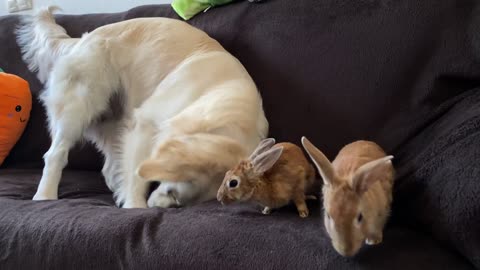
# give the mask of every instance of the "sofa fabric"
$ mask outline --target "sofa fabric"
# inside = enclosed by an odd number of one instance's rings
[[[259,87],[270,126],[270,136],[299,144],[301,136],[305,135],[332,159],[342,146],[357,139],[374,140],[395,157],[394,162],[397,171],[392,216],[381,245],[364,248],[355,258],[345,259],[335,253],[324,230],[319,202],[310,202],[312,216],[304,220],[298,218],[293,207],[287,207],[265,217],[252,205],[225,207],[214,201],[187,208],[130,210],[116,208],[99,172],[103,159],[90,144],[79,145],[70,153],[68,169],[63,176],[59,192],[60,200],[51,202],[31,202],[41,174],[42,156],[50,144],[44,111],[38,100],[34,102],[29,123],[22,137],[0,169],[0,269],[226,269],[446,269],[480,269],[480,86],[480,2],[473,0],[352,0],[298,1],[270,0],[254,5],[244,1],[212,9],[193,18],[189,23],[207,32],[243,63]],[[140,6],[117,14],[58,15],[57,20],[73,38],[106,24],[139,17],[178,17],[169,5]],[[41,92],[42,86],[22,61],[13,32],[19,20],[18,16],[0,16],[0,65],[7,72],[16,74],[29,81],[34,98]]]
[[[384,243],[377,247],[362,249],[355,259],[346,259],[336,254],[323,227],[319,204],[310,201],[311,216],[306,219],[300,219],[293,206],[273,212],[271,216],[262,215],[260,209],[250,205],[238,205],[224,208],[215,201],[192,207],[179,209],[120,209],[115,207],[112,198],[99,173],[84,171],[66,171],[60,189],[60,200],[36,203],[29,202],[41,174],[41,170],[1,170],[0,175],[0,269],[59,269],[277,269],[473,269],[471,265],[452,248],[442,246],[425,233],[393,225],[387,229]]]

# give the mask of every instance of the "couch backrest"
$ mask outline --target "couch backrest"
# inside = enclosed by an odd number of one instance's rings
[[[480,85],[480,65],[473,41],[479,40],[480,31],[473,31],[472,25],[477,24],[480,18],[474,16],[476,0],[409,0],[393,1],[389,0],[323,1],[299,0],[269,0],[261,4],[250,4],[246,1],[212,9],[188,22],[206,31],[242,62],[256,82],[263,96],[265,109],[270,123],[270,135],[281,141],[299,142],[301,136],[306,135],[332,158],[341,146],[356,139],[373,139],[393,154],[407,141],[450,104],[453,98],[461,96],[464,92]],[[124,13],[75,16],[58,15],[57,20],[71,35],[77,37],[102,25],[131,18],[164,16],[178,18],[169,6],[142,6]],[[43,109],[37,101],[33,106],[31,123],[7,162],[11,164],[31,164],[37,166],[49,143]],[[21,61],[20,54],[12,33],[18,18],[10,15],[0,19],[0,56],[2,67],[8,72],[17,74],[28,80],[36,96],[42,87]],[[100,169],[101,159],[91,146],[72,152],[70,166],[91,169]]]

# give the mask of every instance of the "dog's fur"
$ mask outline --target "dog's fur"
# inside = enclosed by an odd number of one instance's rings
[[[52,13],[53,7],[42,11],[22,24],[18,31],[18,42],[22,49],[24,58],[32,71],[38,71],[38,78],[46,86],[41,98],[47,112],[52,141],[51,147],[44,156],[45,166],[34,200],[57,199],[58,188],[63,168],[67,165],[68,152],[82,137],[94,143],[105,156],[105,163],[102,172],[109,187],[115,194],[117,204],[127,208],[146,208],[149,181],[161,181],[160,186],[153,192],[148,200],[148,206],[168,207],[187,205],[215,198],[217,190],[225,172],[253,150],[260,140],[267,136],[268,124],[263,111],[261,98],[252,79],[238,60],[224,50],[220,44],[201,31],[181,21],[164,18],[140,18],[101,27],[79,39],[71,38],[62,27],[56,24]]]

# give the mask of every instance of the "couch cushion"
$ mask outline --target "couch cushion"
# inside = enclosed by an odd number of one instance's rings
[[[41,172],[37,170],[1,170],[0,178],[0,269],[219,269],[418,269],[472,269],[471,265],[453,251],[440,245],[424,235],[402,227],[388,227],[382,245],[364,248],[355,259],[346,259],[337,255],[331,246],[323,227],[317,202],[309,204],[313,216],[306,219],[299,218],[294,207],[287,207],[267,216],[262,215],[258,209],[251,205],[239,205],[224,207],[213,201],[188,208],[172,209],[119,209],[114,206],[110,193],[104,184],[100,175],[92,172],[65,171],[60,190],[60,201],[31,202]]]

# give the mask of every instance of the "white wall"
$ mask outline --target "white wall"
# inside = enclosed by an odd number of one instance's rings
[[[35,10],[50,5],[55,5],[59,6],[63,9],[62,13],[69,14],[101,13],[119,12],[124,11],[137,6],[151,4],[162,4],[171,3],[171,0],[32,0],[34,10],[23,11],[17,13],[31,13]],[[0,16],[8,14],[7,4],[7,0],[0,0]]]

